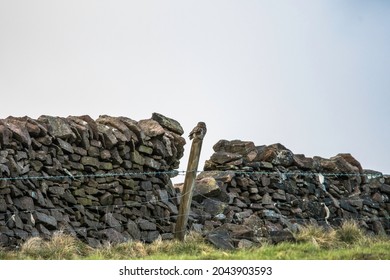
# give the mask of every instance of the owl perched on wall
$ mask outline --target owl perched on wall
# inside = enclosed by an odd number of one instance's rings
[[[203,122],[198,122],[197,126],[191,131],[189,135],[189,139],[192,140],[194,138],[196,138],[202,140],[204,137],[207,131],[206,124]]]

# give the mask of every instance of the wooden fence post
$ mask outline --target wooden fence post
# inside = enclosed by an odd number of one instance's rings
[[[193,139],[190,152],[182,193],[181,201],[179,209],[179,215],[176,223],[175,232],[175,238],[183,241],[184,239],[186,229],[188,220],[188,217],[191,205],[194,185],[199,161],[203,138],[206,132],[206,127],[204,123],[200,122],[192,131],[190,134],[190,139],[194,138]]]

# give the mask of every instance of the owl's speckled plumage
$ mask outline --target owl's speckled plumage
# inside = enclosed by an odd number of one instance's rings
[[[203,122],[198,122],[197,126],[191,131],[189,135],[189,139],[191,140],[195,138],[200,139],[202,140],[204,137],[207,131],[206,124]]]

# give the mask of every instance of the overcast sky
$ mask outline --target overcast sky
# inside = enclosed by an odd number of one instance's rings
[[[331,157],[341,152],[350,153],[367,168],[390,174],[390,1],[371,0],[243,1],[214,0],[200,1],[108,1],[0,0],[0,118],[25,115],[36,118],[44,114],[56,116],[81,115],[87,114],[96,119],[99,115],[126,116],[136,120],[150,118],[153,112],[159,112],[182,123],[188,143],[180,169],[185,171],[190,147],[187,135],[199,120],[207,123],[208,131],[203,146],[200,169],[212,153],[212,146],[220,139],[237,139],[253,141],[257,145],[281,143],[296,153],[314,156]]]

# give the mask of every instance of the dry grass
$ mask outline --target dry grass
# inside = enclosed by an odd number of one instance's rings
[[[320,227],[311,225],[304,227],[295,235],[297,242],[293,243],[281,243],[277,245],[264,244],[250,249],[239,249],[231,251],[225,251],[217,249],[205,241],[201,234],[193,233],[187,235],[184,242],[173,240],[168,241],[159,239],[150,244],[136,241],[118,244],[108,244],[98,248],[92,248],[81,241],[73,237],[60,232],[56,234],[48,241],[38,237],[31,238],[22,245],[19,250],[10,251],[0,248],[0,259],[41,260],[71,260],[80,259],[99,260],[144,259],[178,260],[182,259],[191,260],[200,259],[204,260],[225,259],[390,259],[390,240],[388,236],[368,237],[355,222],[347,221],[340,228],[324,230]]]
[[[348,220],[348,221],[343,222],[342,226],[337,230],[336,235],[339,242],[342,242],[348,244],[352,244],[360,242],[360,243],[364,243],[367,239],[368,238],[363,229],[359,227],[358,223],[352,220]]]
[[[72,259],[87,255],[91,252],[92,248],[91,248],[81,241],[69,235],[59,232],[54,234],[50,240],[44,240],[39,237],[34,237],[27,240],[21,247],[18,253],[26,257],[26,259]]]
[[[304,227],[295,235],[296,240],[299,242],[304,242],[311,243],[317,247],[322,248],[331,248],[336,243],[337,239],[337,232],[333,229],[329,229],[325,230],[322,228],[318,226],[313,225],[309,225]]]

